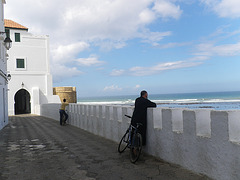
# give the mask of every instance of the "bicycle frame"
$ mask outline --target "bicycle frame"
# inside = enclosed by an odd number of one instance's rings
[[[130,148],[130,159],[132,163],[135,163],[138,159],[141,153],[142,147],[142,137],[140,133],[139,132],[139,126],[143,125],[141,123],[137,123],[137,125],[136,127],[130,124],[128,128],[120,141],[119,145],[118,146],[118,152],[120,153],[125,152],[123,151],[127,148]],[[125,115],[126,117],[131,118],[131,116]]]
[[[134,146],[135,144],[134,145],[136,134],[138,133],[138,129],[141,124],[139,123],[137,123],[137,127],[136,127],[132,125],[130,125],[131,130],[130,130],[129,134],[130,133],[129,141],[130,147]],[[132,132],[133,129],[133,133]],[[133,141],[133,145],[132,143]],[[133,138],[132,136],[133,135]]]
[[[132,144],[131,141],[132,141],[133,143],[135,139],[133,139],[133,142],[132,139],[132,135],[136,135],[138,133],[138,129],[140,125],[141,126],[143,125],[141,123],[137,123],[137,127],[134,126],[130,124],[128,129],[129,133],[129,137],[128,142],[130,148]],[[132,118],[132,117],[128,115],[124,115],[127,116],[125,117]],[[133,132],[132,134],[132,130],[134,130]],[[133,137],[135,138],[135,136]]]

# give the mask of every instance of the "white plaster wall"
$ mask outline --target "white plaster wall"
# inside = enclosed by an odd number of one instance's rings
[[[60,115],[59,114],[59,110],[61,106],[61,104],[59,103],[52,103],[50,104],[41,104],[40,107],[41,105],[40,111],[40,115],[56,120],[58,120],[59,122],[60,117],[59,119]]]
[[[8,112],[7,95],[7,87],[5,80],[6,79],[1,78],[1,75],[0,77],[0,130],[8,124]]]
[[[8,88],[6,79],[7,71],[7,63],[5,48],[3,45],[3,42],[5,38],[5,34],[0,34],[0,74],[0,130],[8,124],[8,115],[7,108],[8,110],[7,97],[7,90]],[[4,7],[5,1],[1,0],[0,1],[0,32],[4,32]]]
[[[14,97],[17,92],[22,88],[28,91],[31,97],[31,114],[40,114],[40,104],[51,103],[60,103],[60,99],[58,95],[53,95],[52,78],[49,67],[49,36],[39,36],[33,35],[24,30],[18,30],[10,29],[10,36],[13,42],[12,47],[9,51],[8,70],[12,77],[9,83],[9,101],[8,99],[9,113],[10,115],[14,115]],[[16,59],[18,58],[25,59],[26,69],[16,69]],[[16,32],[21,34],[21,42],[15,42],[14,35]],[[21,86],[23,82],[24,86]]]
[[[26,70],[30,72],[36,72],[49,73],[48,64],[48,49],[47,51],[48,45],[48,36],[35,36],[23,30],[18,30],[10,29],[10,37],[12,40],[12,47],[9,51],[9,57],[8,69],[9,71],[13,71],[17,70],[16,67],[16,58],[26,58],[26,63],[27,65]],[[21,39],[19,40],[22,42],[15,42],[15,33],[20,33],[21,35],[20,34]]]
[[[4,30],[4,8],[5,0],[0,0],[0,11],[1,9],[0,14],[0,31],[3,32]]]
[[[240,124],[240,111],[216,111],[208,109],[200,109],[194,110],[182,109],[148,108],[147,145],[144,150],[147,153],[165,160],[179,165],[195,172],[204,174],[214,179],[221,180],[240,180]],[[130,120],[123,115],[126,114],[131,115],[133,111],[133,107],[90,105],[70,104],[68,112],[69,114],[69,123],[80,128],[88,131],[92,133],[112,140],[118,142],[128,127]],[[59,121],[59,115],[58,111],[60,104],[41,105],[41,115],[53,118]]]

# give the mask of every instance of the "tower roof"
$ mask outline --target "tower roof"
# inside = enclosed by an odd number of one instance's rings
[[[20,29],[24,30],[28,30],[28,28],[24,26],[22,26],[22,25],[11,20],[5,19],[4,20],[4,24],[5,28]]]

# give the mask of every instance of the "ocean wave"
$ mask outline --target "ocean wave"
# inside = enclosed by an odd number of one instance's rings
[[[175,101],[173,100],[152,100],[153,102],[158,103],[171,103]]]
[[[178,102],[196,102],[200,100],[197,99],[178,99],[174,101]]]
[[[169,100],[150,100],[158,104],[194,104],[211,103],[230,103],[240,102],[240,99],[225,100],[223,99],[206,99],[208,100],[200,99],[202,100],[196,99],[178,99],[174,100],[173,99]],[[114,104],[118,105],[127,104],[131,105],[134,104],[135,100],[129,99],[128,100],[104,101],[96,101],[90,102],[92,101],[86,102],[77,102],[80,104],[86,104],[95,105],[93,104],[99,105],[103,104],[104,105],[110,104],[110,105]]]
[[[134,101],[132,100],[125,100],[123,101],[102,101],[88,102],[78,102],[78,104],[93,105],[119,105],[130,104],[134,104]]]
[[[205,100],[202,102],[211,103],[218,102],[216,103],[221,102],[240,102],[240,99],[230,99],[232,100],[228,99],[230,100],[222,99],[208,99],[210,100]]]
[[[156,103],[160,106],[170,107],[199,108],[203,108],[208,107],[206,108],[225,109],[240,109],[240,91],[238,92],[218,92],[200,93],[196,93],[162,94],[149,95],[150,100]],[[139,96],[137,95],[126,95],[124,96],[113,96],[99,97],[79,98],[78,100],[80,104],[99,105],[134,105],[135,99]]]

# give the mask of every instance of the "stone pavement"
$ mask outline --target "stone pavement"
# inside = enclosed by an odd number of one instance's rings
[[[20,116],[9,116],[9,125],[0,131],[0,180],[93,180],[97,179],[102,180],[145,180],[149,179],[174,180],[205,180],[210,179],[205,176],[195,174],[176,165],[170,164],[150,156],[143,154],[140,159],[136,164],[132,164],[129,159],[129,152],[128,148],[122,155],[117,152],[117,143],[110,141],[98,136],[96,136],[78,128],[69,125],[60,127],[59,122],[45,117],[30,115],[22,115]]]

